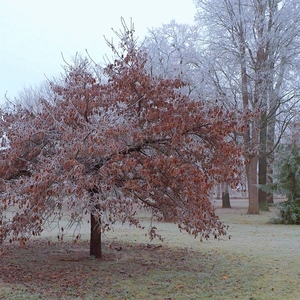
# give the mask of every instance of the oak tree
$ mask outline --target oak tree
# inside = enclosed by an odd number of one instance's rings
[[[196,237],[207,238],[211,235],[216,237],[225,234],[225,227],[216,215],[208,194],[216,182],[225,182],[232,187],[238,183],[242,168],[241,150],[232,139],[232,132],[240,129],[236,114],[225,109],[217,103],[213,105],[201,101],[197,101],[180,92],[185,83],[179,78],[165,78],[151,75],[146,69],[147,57],[142,47],[138,47],[132,31],[125,26],[124,32],[119,34],[120,39],[119,48],[110,43],[115,58],[104,69],[101,81],[92,70],[90,61],[84,59],[73,65],[67,65],[61,81],[50,82],[52,100],[41,99],[38,110],[34,112],[19,104],[12,111],[1,111],[1,129],[9,142],[9,147],[1,147],[0,156],[0,230],[1,244],[6,240],[17,241],[23,244],[32,236],[40,235],[46,222],[55,222],[67,217],[70,226],[82,220],[87,213],[91,216],[90,254],[101,258],[101,234],[109,229],[118,221],[141,227],[135,211],[139,208],[149,209],[158,219],[165,213],[173,217],[179,228]],[[157,229],[153,226],[148,233],[151,238],[159,236]],[[65,228],[60,228],[61,237]]]

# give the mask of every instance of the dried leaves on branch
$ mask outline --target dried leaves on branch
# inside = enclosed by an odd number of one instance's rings
[[[49,101],[42,100],[39,112],[33,113],[19,106],[12,112],[2,113],[1,126],[9,140],[9,148],[2,148],[0,155],[1,197],[1,216],[0,231],[1,241],[8,239],[24,242],[32,235],[40,235],[45,223],[58,221],[63,217],[69,217],[70,224],[80,221],[87,212],[98,218],[101,231],[108,230],[115,221],[127,222],[140,226],[134,214],[137,207],[147,207],[158,217],[165,214],[175,219],[180,228],[195,236],[221,235],[225,233],[224,227],[215,214],[209,199],[209,192],[215,182],[226,182],[234,187],[238,182],[242,163],[239,149],[232,139],[232,135],[238,128],[236,115],[215,103],[196,101],[180,93],[185,84],[179,79],[167,79],[151,76],[145,67],[147,58],[143,49],[137,47],[130,30],[120,35],[120,54],[104,68],[102,81],[95,75],[88,60],[81,60],[73,66],[67,66],[61,83],[50,83],[54,98]],[[153,227],[149,232],[151,239],[158,234]]]

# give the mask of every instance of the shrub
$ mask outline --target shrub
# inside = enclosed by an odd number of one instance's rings
[[[288,200],[278,205],[279,213],[278,217],[271,219],[271,222],[275,224],[291,224],[300,225],[300,210],[299,201]]]

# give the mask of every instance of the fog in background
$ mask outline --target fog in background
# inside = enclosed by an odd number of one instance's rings
[[[11,99],[17,96],[19,91],[26,87],[37,86],[47,78],[58,76],[62,69],[63,62],[62,54],[68,62],[77,52],[85,55],[85,48],[96,62],[101,62],[105,54],[110,55],[110,51],[105,42],[103,35],[108,38],[115,37],[111,28],[117,30],[122,28],[120,20],[122,16],[129,26],[131,17],[135,26],[136,34],[142,40],[147,33],[147,28],[158,27],[169,22],[173,19],[179,23],[192,23],[196,11],[192,0],[153,0],[149,1],[139,0],[87,0],[83,1],[57,0],[23,0],[0,0],[0,41],[1,45],[0,56],[0,103],[4,103],[4,95]]]

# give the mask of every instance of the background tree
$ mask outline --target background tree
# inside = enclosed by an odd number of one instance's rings
[[[272,219],[273,222],[287,224],[300,224],[300,157],[299,116],[297,115],[289,125],[287,128],[286,133],[283,137],[275,153],[275,158],[273,164],[273,168],[272,181],[264,185],[260,185],[259,187],[266,192],[269,192],[285,196],[287,200],[279,204],[279,217]]]
[[[201,84],[204,80],[204,69],[202,55],[201,51],[199,51],[201,47],[199,28],[195,25],[183,24],[179,24],[172,20],[169,24],[164,24],[160,27],[149,30],[147,35],[143,41],[143,45],[149,57],[147,64],[147,67],[154,76],[172,77],[175,78],[179,76],[186,82],[185,92],[195,98],[200,98],[203,100],[212,100],[209,95],[209,91],[207,87]]]
[[[227,184],[223,183],[222,184],[222,208],[231,208],[230,199],[229,191],[228,186]]]
[[[250,110],[258,115],[249,122],[247,131],[243,136],[246,164],[246,172],[248,180],[249,200],[248,213],[259,214],[259,203],[262,208],[267,208],[265,192],[258,193],[256,185],[259,181],[262,185],[267,179],[267,159],[277,145],[276,138],[280,138],[290,118],[289,110],[298,100],[299,85],[292,78],[299,66],[299,44],[300,15],[299,1],[258,0],[223,0],[219,1],[207,0],[194,0],[198,10],[196,17],[197,24],[205,29],[203,33],[204,49],[208,51],[207,59],[210,67],[208,83],[213,83],[216,97],[228,105],[238,110]],[[284,123],[278,123],[279,118]],[[285,115],[279,117],[280,113]]]
[[[295,144],[291,144],[289,145],[281,145],[278,147],[277,156],[275,161],[274,166],[273,182],[265,185],[262,185],[259,187],[265,191],[283,195],[287,197],[287,201],[279,204],[279,217],[272,220],[277,223],[290,224],[300,224],[300,153],[300,148]]]
[[[10,142],[10,148],[0,152],[1,204],[2,221],[0,225],[1,242],[8,239],[25,243],[30,236],[41,234],[45,222],[55,222],[67,217],[70,225],[81,221],[85,214],[91,214],[91,229],[90,254],[101,258],[101,233],[110,229],[116,221],[127,222],[140,227],[135,210],[140,207],[147,208],[159,219],[165,211],[173,216],[181,229],[196,237],[200,236],[206,238],[225,234],[225,227],[215,214],[209,199],[209,192],[216,181],[222,177],[227,184],[234,186],[238,183],[242,165],[241,153],[231,137],[231,132],[238,130],[236,114],[226,110],[217,104],[210,106],[200,101],[196,101],[180,92],[185,84],[180,80],[152,76],[146,69],[147,57],[143,49],[137,47],[132,28],[128,29],[124,23],[124,32],[119,35],[121,53],[110,43],[116,59],[102,70],[107,78],[102,82],[90,69],[88,60],[80,60],[75,66],[66,66],[65,74],[60,82],[50,83],[53,96],[50,102],[42,100],[38,111],[30,111],[21,105],[16,106],[14,111],[2,112],[1,124]],[[160,235],[152,226],[149,230],[150,239]],[[60,234],[62,238],[66,228],[61,228]]]
[[[185,81],[186,85],[182,92],[195,98],[205,101],[209,104],[212,100],[214,101],[218,98],[211,83],[207,78],[210,78],[209,71],[211,62],[205,58],[205,46],[203,43],[203,39],[201,31],[203,29],[196,25],[184,24],[177,24],[174,20],[167,24],[163,24],[162,27],[150,29],[143,43],[150,58],[146,66],[153,75],[175,78],[179,76]],[[230,202],[229,193],[225,192],[226,201],[224,203],[225,207],[230,207]],[[228,187],[223,183],[223,187],[228,191]],[[216,184],[216,188],[220,185]]]

